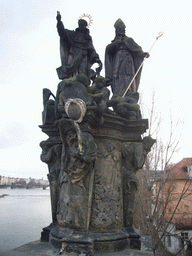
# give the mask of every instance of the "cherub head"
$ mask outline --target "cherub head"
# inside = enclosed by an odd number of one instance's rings
[[[94,83],[95,83],[97,88],[100,89],[101,89],[106,86],[106,82],[105,78],[101,76],[97,76],[94,81]]]

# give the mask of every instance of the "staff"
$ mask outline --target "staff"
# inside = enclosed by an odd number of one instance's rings
[[[145,60],[147,57],[146,55],[143,60],[143,61],[135,74],[126,90],[122,97],[124,97],[132,84],[139,71],[143,65]],[[158,38],[162,36],[163,34],[161,31],[156,38],[150,49],[148,53],[149,54],[153,47],[155,43],[158,39]]]

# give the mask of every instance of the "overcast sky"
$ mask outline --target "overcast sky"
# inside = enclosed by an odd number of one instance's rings
[[[170,110],[175,125],[178,119],[182,123],[177,129],[176,133],[181,134],[180,143],[180,151],[174,156],[173,161],[177,162],[186,157],[192,157],[191,146],[191,131],[192,119],[191,115],[192,103],[191,97],[192,65],[192,52],[191,48],[192,36],[191,22],[192,18],[192,9],[191,0],[149,0],[91,1],[86,0],[82,1],[72,0],[68,1],[48,0],[0,0],[0,86],[1,90],[0,155],[0,175],[19,177],[46,177],[48,167],[40,161],[41,149],[38,144],[47,137],[38,126],[42,124],[41,113],[43,109],[42,98],[42,88],[49,88],[55,95],[59,81],[55,69],[60,66],[59,39],[56,29],[56,14],[58,9],[61,14],[63,23],[67,29],[74,30],[77,26],[77,20],[83,13],[91,15],[93,20],[90,30],[94,46],[104,64],[105,47],[114,39],[115,34],[114,23],[120,17],[126,25],[126,35],[133,38],[145,51],[149,50],[159,32],[163,31],[163,36],[156,42],[149,58],[144,63],[139,91],[142,96],[143,105],[150,106],[153,90],[155,91],[156,111],[162,115],[162,126],[161,131],[164,139],[170,132]],[[144,112],[144,118],[148,118],[148,113]],[[104,75],[104,69],[101,74]]]

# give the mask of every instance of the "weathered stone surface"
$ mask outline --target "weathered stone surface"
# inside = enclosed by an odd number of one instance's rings
[[[135,178],[135,172],[143,166],[146,155],[154,141],[140,138],[142,134],[147,129],[147,120],[137,120],[131,121],[111,115],[105,114],[102,124],[98,122],[91,110],[76,129],[74,123],[69,119],[64,118],[59,121],[58,131],[63,145],[62,162],[59,178],[60,187],[56,227],[50,230],[50,243],[60,247],[64,246],[66,251],[78,251],[82,253],[84,250],[92,254],[107,251],[105,252],[121,250],[129,248],[134,249],[140,249],[141,244],[140,237],[132,228],[132,223],[134,208],[134,201],[137,185]],[[89,151],[92,157],[87,172],[82,160],[75,159],[73,155],[79,146],[79,138],[84,148],[83,152],[84,158]],[[82,169],[83,175],[73,181],[73,176],[76,171],[73,167]],[[42,126],[42,130],[46,131],[46,127]],[[77,136],[80,131],[81,139]],[[86,136],[83,143],[83,135]],[[50,125],[47,129],[49,134]],[[69,172],[73,169],[73,174]],[[92,138],[89,141],[88,137]]]
[[[93,196],[91,217],[90,230],[114,230],[123,228],[123,194],[122,190],[121,163],[121,143],[118,141],[113,141],[110,139],[98,139],[98,137],[95,141],[97,145],[97,158],[95,162],[95,174]]]
[[[147,129],[148,127],[148,120],[146,119],[128,120],[124,118],[117,116],[108,114],[104,114],[103,116],[104,122],[100,125],[96,116],[95,115],[88,112],[86,116],[84,117],[83,122],[79,125],[84,129],[88,129],[94,137],[95,138],[107,138],[111,140],[118,140],[122,142],[125,141],[142,141],[141,136]]]
[[[58,248],[51,245],[49,243],[41,242],[38,240],[24,245],[8,252],[0,253],[0,256],[50,256],[57,256],[59,255],[58,250]],[[100,256],[148,256],[153,255],[153,253],[151,247],[151,241],[150,237],[141,237],[141,250],[127,249],[120,251],[112,252],[114,253],[104,252],[95,254],[95,255]],[[79,254],[78,254],[74,252],[70,252],[70,253],[65,252],[61,255],[66,256],[78,256]],[[85,256],[85,254],[81,254],[83,256]]]
[[[148,127],[148,120],[141,118],[140,108],[138,104],[139,95],[137,91],[139,84],[141,69],[125,96],[123,94],[136,72],[143,59],[147,55],[132,39],[125,36],[125,25],[120,19],[115,23],[116,37],[106,49],[105,63],[106,67],[106,78],[100,76],[99,71],[103,66],[93,46],[86,21],[79,20],[79,28],[74,31],[66,30],[61,20],[61,16],[58,11],[57,18],[57,27],[60,38],[61,48],[61,58],[62,66],[57,69],[59,78],[63,80],[58,84],[56,98],[49,89],[44,89],[43,100],[44,106],[42,131],[50,137],[46,140],[40,143],[42,149],[41,160],[47,164],[49,169],[48,175],[51,191],[52,215],[52,223],[43,229],[41,240],[49,240],[49,243],[60,249],[61,253],[85,255],[93,255],[132,249],[140,250],[141,246],[140,236],[132,228],[134,213],[135,195],[137,188],[137,182],[136,173],[143,165],[148,152],[155,141],[150,137],[141,138]],[[90,68],[93,63],[99,63],[99,69],[95,72]],[[113,97],[109,100],[108,84],[112,86]],[[53,96],[54,100],[50,100],[49,96]]]

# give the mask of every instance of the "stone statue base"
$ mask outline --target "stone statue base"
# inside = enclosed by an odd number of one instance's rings
[[[154,142],[151,138],[142,139],[142,135],[148,127],[148,120],[144,119],[128,120],[118,116],[108,114],[104,114],[101,123],[93,111],[88,110],[83,120],[78,126],[82,133],[82,138],[88,140],[83,142],[83,146],[90,145],[94,142],[97,149],[97,157],[91,170],[83,175],[81,179],[72,180],[73,176],[61,171],[58,177],[60,186],[56,222],[50,230],[44,228],[42,234],[42,241],[49,238],[49,242],[64,253],[73,253],[89,255],[93,255],[101,253],[116,252],[128,249],[135,249],[140,250],[141,246],[140,236],[136,233],[132,227],[133,221],[135,195],[137,187],[137,183],[136,172],[142,168],[146,156]],[[40,126],[43,131],[51,138],[55,138],[52,141],[59,144],[59,139],[63,142],[68,134],[71,136],[73,126],[65,132],[68,123],[72,124],[69,119],[64,118],[57,121],[58,126],[48,124]],[[92,148],[85,147],[86,152],[91,152]]]
[[[68,253],[73,252],[80,254],[82,253],[86,255],[94,255],[100,253],[118,252],[127,249],[134,249],[141,250],[141,243],[140,236],[133,229],[127,230],[128,229],[102,232],[80,232],[67,229],[59,229],[57,228],[52,230],[49,241],[52,245],[59,248],[61,252],[63,251]]]
[[[59,252],[58,248],[53,247],[50,243],[41,242],[38,240],[23,245],[10,251],[6,252],[0,253],[0,256],[9,256],[18,255],[27,256],[31,255],[54,256],[58,256]],[[101,256],[126,256],[152,256],[154,255],[152,251],[152,242],[150,237],[143,237],[142,235],[141,240],[141,250],[127,249],[124,250],[111,253],[105,252],[107,253],[97,253],[94,255]],[[61,255],[64,256],[79,256],[79,254],[74,252],[65,252]],[[84,254],[80,254],[84,256],[86,255]]]

